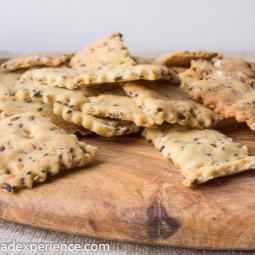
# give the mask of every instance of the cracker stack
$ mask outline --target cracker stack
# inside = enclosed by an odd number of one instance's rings
[[[2,189],[9,192],[26,187],[32,187],[34,182],[43,182],[47,176],[58,173],[60,169],[86,165],[95,159],[97,148],[80,142],[74,133],[86,136],[92,132],[104,137],[120,136],[138,132],[143,130],[142,135],[160,151],[164,157],[171,158],[185,178],[184,184],[189,186],[205,182],[217,177],[241,172],[255,167],[255,158],[248,155],[247,147],[235,143],[229,138],[215,130],[210,130],[225,117],[235,117],[239,121],[245,121],[254,131],[255,99],[253,87],[255,75],[249,64],[240,59],[226,59],[219,53],[196,51],[180,51],[161,56],[155,60],[141,57],[132,57],[123,42],[121,33],[116,32],[88,45],[78,53],[61,54],[52,52],[33,54],[7,61],[1,66],[0,81],[0,125],[7,131],[0,137],[0,157],[6,158],[1,163],[1,172],[0,181]],[[179,66],[191,66],[192,67],[179,75],[172,68]],[[215,95],[221,90],[221,98]],[[32,136],[34,140],[26,142]]]

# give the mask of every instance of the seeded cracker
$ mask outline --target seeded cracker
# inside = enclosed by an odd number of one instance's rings
[[[75,69],[79,69],[88,72],[109,71],[117,67],[117,68],[130,67],[135,65],[135,63],[130,56],[129,52],[123,42],[122,38],[122,34],[118,32],[109,35],[100,39],[96,42],[87,45],[85,49],[79,52],[72,58],[70,62],[70,66]]]
[[[221,71],[220,66],[217,62],[216,67],[216,71],[212,63],[204,61],[197,61],[192,63],[192,67],[181,74],[182,84],[181,86],[186,95],[196,100],[202,101],[205,106],[208,107],[213,108],[215,112],[226,118],[231,117],[235,117],[238,122],[246,122],[251,129],[255,132],[255,91],[250,85],[252,83],[252,77],[247,76],[247,73],[242,74],[242,70],[235,72],[231,72],[231,68],[225,72],[225,65]]]
[[[161,64],[167,65],[170,66],[189,66],[192,60],[197,60],[201,59],[210,60],[213,58],[222,58],[222,54],[221,53],[217,53],[204,51],[178,51],[176,52],[170,53],[162,56],[156,59],[155,62]]]
[[[115,119],[107,118],[101,118],[88,115],[84,114],[80,111],[75,110],[68,107],[59,103],[54,103],[53,111],[57,115],[62,116],[66,120],[72,123],[74,123],[92,131],[102,136],[108,137],[126,135],[131,133],[135,133],[139,131],[139,127],[136,126],[133,122],[129,121]]]
[[[90,91],[92,90],[69,90],[62,88],[57,88],[44,85],[40,82],[30,81],[20,82],[20,81],[15,84],[15,89],[11,90],[13,91],[15,96],[18,97],[22,99],[35,98],[40,97],[43,101],[44,102],[49,104],[50,103],[59,102],[63,104],[67,105],[72,108],[75,108],[80,109],[80,106],[87,102],[89,102],[89,100],[86,95],[86,94],[91,95],[95,95]]]
[[[76,70],[68,68],[64,69],[44,68],[26,72],[20,79],[24,81],[28,80],[39,81],[47,85],[58,87],[63,87],[69,89],[73,89],[81,87],[88,87],[92,85],[124,81],[141,80],[169,80],[173,83],[179,83],[180,81],[178,75],[173,71],[165,67],[158,65],[138,65],[130,67],[122,68],[115,68],[110,71],[106,72],[90,73],[82,73]]]
[[[156,63],[154,59],[150,58],[143,57],[137,56],[131,56],[131,58],[135,61],[136,65],[145,64],[150,64],[154,65],[159,63]]]
[[[1,133],[0,138],[0,152],[1,156],[0,167],[0,178],[1,188],[6,191],[11,192],[18,189],[27,187],[31,188],[34,183],[45,181],[47,177],[58,173],[60,169],[68,169],[77,166],[83,166],[94,161],[97,152],[97,148],[78,141],[76,135],[69,135],[55,125],[47,118],[38,113],[32,112],[28,112],[12,116],[1,121],[0,124]]]
[[[39,112],[45,116],[50,118],[53,124],[54,124],[63,129],[69,134],[74,134],[74,133],[85,136],[92,133],[90,132],[92,131],[87,130],[82,127],[66,121],[61,117],[54,114],[53,112],[53,108],[52,104],[46,104],[39,99],[35,99],[33,100],[29,98],[25,100],[17,98],[10,96],[6,97],[4,97],[0,98],[0,121],[8,117],[10,117],[17,114],[28,112]]]
[[[135,101],[137,106],[143,110],[145,114],[152,118],[156,124],[161,124],[165,121],[171,123],[177,123],[181,125],[190,125],[194,127],[201,127],[199,128],[210,127],[216,125],[222,118],[214,112],[186,97],[178,86],[174,86],[166,82],[161,82],[157,81],[153,82],[147,82],[138,81],[134,82],[121,83],[126,93],[132,97]]]
[[[9,91],[10,91],[14,83],[21,77],[22,73],[23,72],[3,72],[1,69],[0,71],[0,97],[2,96],[9,95]]]
[[[11,71],[16,70],[22,68],[26,68],[34,66],[57,66],[69,60],[74,54],[72,53],[62,54],[54,52],[43,52],[41,53],[37,53],[26,55],[25,56],[11,59],[1,65],[1,69],[5,71]]]
[[[146,128],[142,134],[146,139],[154,144],[158,151],[162,152],[163,156],[167,158],[171,158],[176,166],[180,169],[182,175],[186,178],[183,183],[188,186],[202,183],[221,176],[231,175],[255,168],[255,156],[249,156],[247,147],[233,142],[232,139],[214,130],[198,130],[185,126],[166,124],[153,129]]]
[[[101,117],[108,117],[126,120],[132,121],[138,126],[150,127],[155,126],[154,122],[153,122],[152,118],[148,117],[141,109],[137,107],[134,101],[129,97],[125,95],[116,95],[112,94],[112,95],[106,94],[108,95],[100,95],[96,97],[89,97],[90,102],[83,105],[81,111],[85,114],[93,115]]]

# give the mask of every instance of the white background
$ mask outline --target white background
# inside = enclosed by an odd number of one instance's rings
[[[188,50],[192,49],[213,50],[255,50],[255,0],[148,0],[93,0],[89,1],[83,0],[0,0],[0,58],[4,55],[6,51],[22,54],[30,52],[51,50],[58,51],[74,51],[82,49],[86,44],[115,31],[123,32],[125,44],[131,52],[154,50]]]

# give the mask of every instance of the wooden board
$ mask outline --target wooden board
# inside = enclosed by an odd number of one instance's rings
[[[87,137],[80,139],[92,145],[98,146],[98,156],[94,164],[88,167],[65,170],[60,174],[52,177],[44,184],[39,184],[33,189],[26,189],[13,194],[0,192],[0,219],[51,230],[100,238],[140,243],[181,247],[208,248],[241,249],[255,249],[255,170],[232,176],[216,179],[212,181],[192,188],[186,187],[182,184],[183,178],[169,159],[165,159],[154,147],[138,134],[123,137],[109,138],[95,136]],[[255,156],[255,133],[249,130],[246,124],[241,124],[232,119],[228,119],[221,123],[218,127],[223,133],[248,146],[251,154]]]

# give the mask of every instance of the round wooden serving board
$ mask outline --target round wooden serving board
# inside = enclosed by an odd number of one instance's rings
[[[183,178],[170,159],[166,159],[150,144],[139,134],[121,137],[107,138],[94,135],[80,139],[91,145],[98,146],[98,155],[93,165],[69,170],[64,170],[58,175],[52,177],[44,183],[36,185],[34,189],[25,189],[12,194],[0,192],[0,219],[28,225],[40,228],[93,237],[140,243],[181,247],[234,249],[255,249],[255,171],[250,171],[232,176],[216,179],[207,183],[190,188],[182,184]],[[245,124],[239,123],[232,119],[227,119],[218,125],[217,129],[231,137],[236,141],[248,146],[251,155],[255,155],[255,134]]]

